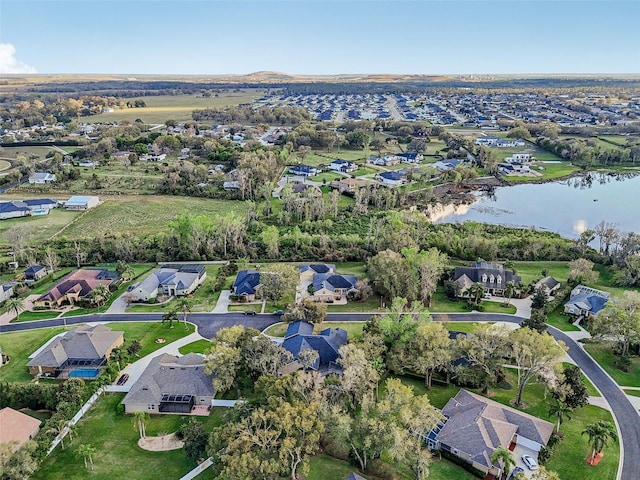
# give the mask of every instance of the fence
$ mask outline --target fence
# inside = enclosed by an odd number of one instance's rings
[[[93,394],[74,416],[67,424],[64,429],[59,435],[54,438],[51,445],[47,451],[47,456],[51,453],[64,438],[69,432],[69,427],[77,424],[78,422],[84,415],[93,405],[99,398],[105,390],[104,387],[101,387]]]
[[[191,480],[210,467],[213,463],[211,457],[209,457],[203,462],[192,470],[180,478],[179,480]]]

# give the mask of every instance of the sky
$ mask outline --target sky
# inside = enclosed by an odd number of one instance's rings
[[[145,74],[205,75],[244,74],[261,71],[322,75],[363,73],[418,74],[640,74],[640,0],[581,1],[577,0],[444,0],[339,0],[79,0],[0,0],[0,73]]]

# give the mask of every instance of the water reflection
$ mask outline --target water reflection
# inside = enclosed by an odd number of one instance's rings
[[[613,174],[589,173],[584,175],[558,182],[539,184],[527,184],[495,188],[490,191],[477,194],[472,202],[466,205],[453,205],[439,206],[430,210],[430,218],[436,223],[452,223],[470,220],[479,222],[517,226],[526,225],[559,233],[566,237],[575,238],[588,229],[592,229],[602,220],[620,224],[623,230],[640,232],[640,218],[637,214],[637,207],[640,203],[640,176],[633,174]]]

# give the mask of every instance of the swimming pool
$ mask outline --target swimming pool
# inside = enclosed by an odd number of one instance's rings
[[[100,369],[96,368],[79,368],[71,371],[68,376],[70,378],[83,378],[94,379],[100,375]]]

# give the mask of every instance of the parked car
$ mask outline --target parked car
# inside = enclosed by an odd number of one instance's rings
[[[273,315],[280,316],[284,315],[284,310],[277,310],[273,312]]]
[[[127,381],[129,379],[129,375],[127,374],[122,374],[117,381],[117,385],[120,386],[124,385]]]
[[[523,473],[524,471],[525,470],[521,467],[516,467],[511,473],[508,480],[513,480],[515,479],[517,474],[519,473]]]
[[[521,458],[523,459],[522,460],[529,469],[530,470],[534,471],[539,469],[537,462],[534,458],[527,454],[524,454]]]
[[[245,312],[244,310],[244,315],[252,316],[257,315],[257,312],[254,310],[246,310]]]

